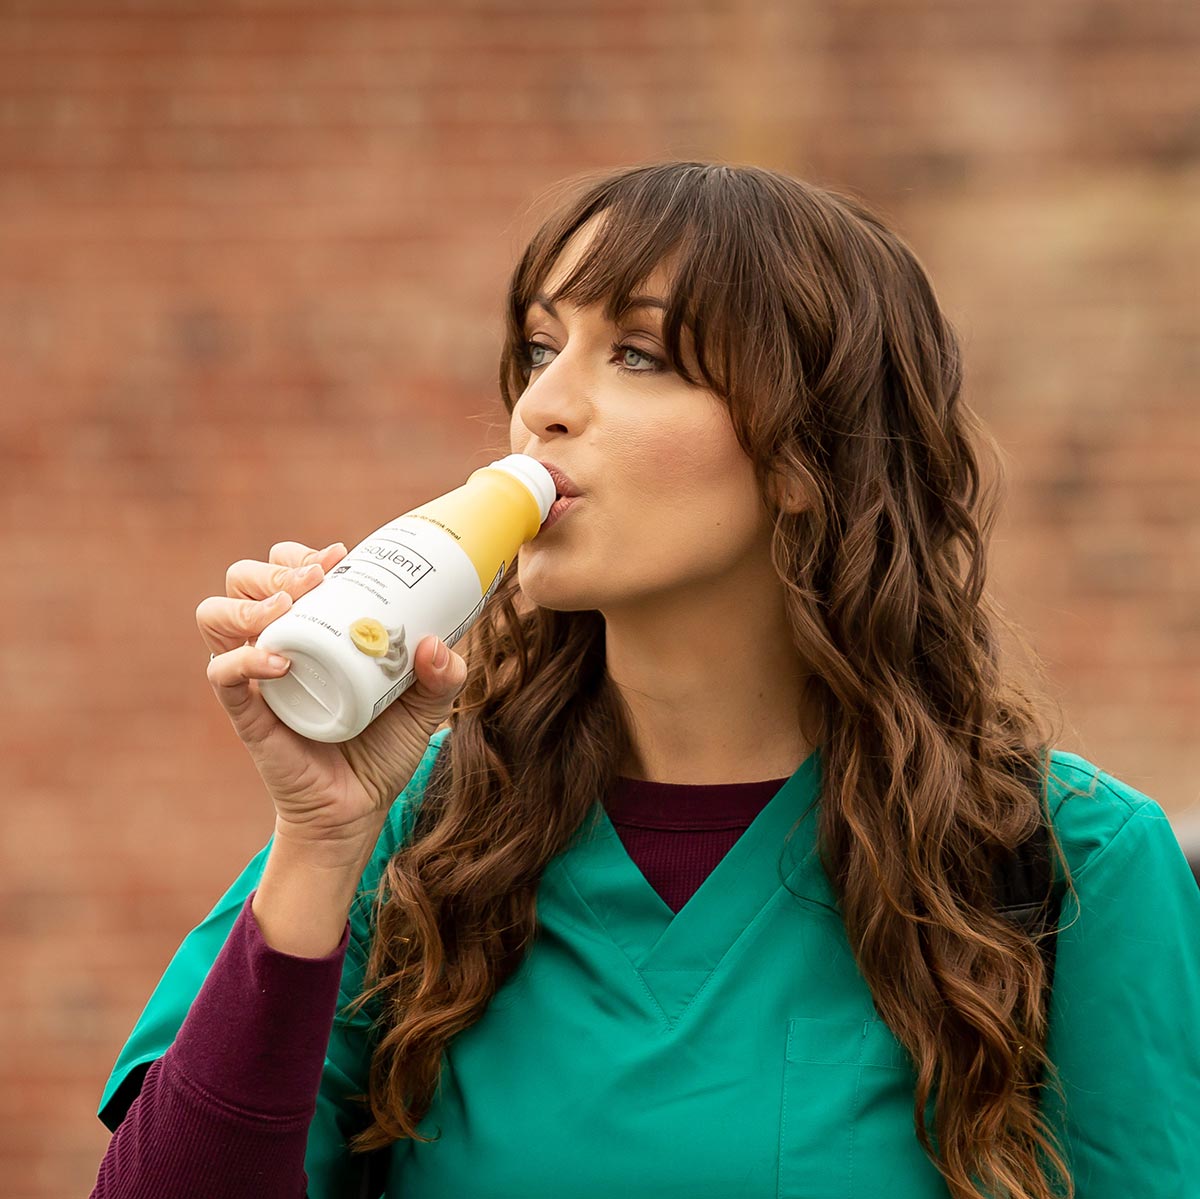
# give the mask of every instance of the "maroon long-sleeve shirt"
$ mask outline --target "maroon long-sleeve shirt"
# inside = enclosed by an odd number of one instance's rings
[[[149,1069],[101,1164],[93,1199],[304,1199],[307,1182],[303,1164],[349,939],[348,922],[338,948],[321,959],[302,958],[276,951],[265,943],[252,911],[252,891],[171,1047]],[[672,910],[678,912],[787,779],[713,786],[689,786],[622,779],[606,804],[609,817],[632,860]]]

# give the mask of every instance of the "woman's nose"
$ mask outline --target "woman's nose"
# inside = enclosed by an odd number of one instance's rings
[[[536,372],[516,404],[516,411],[532,432],[538,433],[545,429],[574,429],[585,418],[590,402],[591,388],[585,373],[568,349],[560,353],[548,364]]]

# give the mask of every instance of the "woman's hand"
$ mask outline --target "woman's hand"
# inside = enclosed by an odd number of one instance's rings
[[[358,852],[364,839],[374,843],[392,803],[412,778],[433,733],[445,720],[468,675],[466,661],[431,635],[421,641],[414,652],[415,683],[358,736],[338,745],[308,740],[287,727],[268,706],[254,680],[282,677],[290,664],[253,645],[263,628],[290,609],[292,601],[313,588],[348,551],[341,542],[318,551],[294,541],[273,545],[267,562],[243,559],[230,566],[226,578],[226,596],[208,596],[195,609],[198,628],[213,657],[207,669],[208,679],[261,776],[276,808],[276,835],[304,844],[336,861],[340,850]],[[441,649],[448,657],[440,668],[434,665],[435,651]]]

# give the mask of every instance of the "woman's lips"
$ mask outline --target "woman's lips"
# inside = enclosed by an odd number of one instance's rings
[[[574,497],[580,494],[578,487],[573,482],[556,464],[548,462],[541,463],[554,480],[558,497]]]
[[[582,497],[578,496],[559,496],[552,505],[546,518],[539,531],[539,535],[563,518]]]

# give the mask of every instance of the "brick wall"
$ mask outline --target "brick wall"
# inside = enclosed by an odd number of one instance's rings
[[[1048,661],[1072,728],[1067,744],[1159,799],[1183,826],[1194,815],[1200,766],[1200,423],[1197,418],[1200,215],[1200,7],[1178,0],[993,4],[840,0],[388,3],[384,0],[7,0],[0,4],[0,491],[8,581],[1,594],[5,786],[0,922],[10,981],[0,996],[0,1176],[11,1199],[84,1195],[108,1140],[93,1111],[112,1060],[175,945],[271,831],[270,805],[208,687],[193,611],[236,557],[261,557],[275,539],[354,542],[384,518],[455,484],[507,441],[494,383],[501,291],[538,197],[565,175],[668,155],[756,162],[857,191],[885,210],[925,260],[967,346],[969,395],[1010,453],[1011,497],[994,551],[994,590]]]

